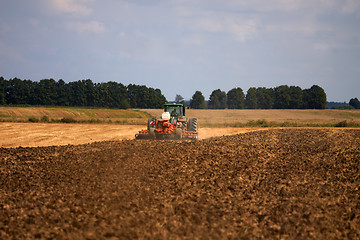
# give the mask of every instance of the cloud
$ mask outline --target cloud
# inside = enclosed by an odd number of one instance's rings
[[[296,21],[280,22],[282,23],[276,22],[271,22],[266,24],[264,28],[266,32],[287,33],[295,33],[305,35],[313,35],[319,32],[328,32],[332,31],[332,27],[326,26],[314,20],[312,21],[308,19],[303,19],[301,20]]]
[[[256,36],[257,34],[258,36],[258,29],[260,24],[259,24],[257,20],[253,20],[252,19],[248,20],[244,20],[240,22],[241,23],[235,22],[229,23],[228,28],[228,32],[236,36],[239,41],[244,42],[251,38]]]
[[[50,0],[50,5],[51,3],[52,8],[61,13],[65,13],[84,16],[89,16],[93,11],[92,9],[85,5],[88,1],[89,0]]]
[[[89,22],[68,22],[66,23],[66,27],[70,30],[71,30],[75,31],[79,33],[86,32],[91,32],[99,34],[105,32],[106,30],[105,25],[100,22],[96,21],[93,21]]]
[[[180,20],[179,21],[179,25],[186,29],[192,30],[198,34],[206,33],[221,34],[228,34],[232,36],[240,42],[244,42],[250,39],[258,34],[258,30],[261,25],[261,21],[257,17],[231,13],[224,11],[210,11],[200,10],[196,11],[188,9],[182,8],[178,11]]]

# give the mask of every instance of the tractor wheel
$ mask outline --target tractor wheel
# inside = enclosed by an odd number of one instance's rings
[[[190,131],[197,132],[197,119],[195,118],[193,118],[189,120],[188,126],[188,130]]]
[[[175,135],[175,139],[179,139],[178,140],[182,139],[182,135],[183,131],[181,128],[176,128]]]

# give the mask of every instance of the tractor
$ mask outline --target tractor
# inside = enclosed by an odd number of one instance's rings
[[[164,103],[164,111],[159,118],[149,118],[148,121],[146,130],[142,130],[134,136],[137,139],[179,139],[177,140],[185,139],[189,139],[196,140],[198,136],[197,129],[197,118],[192,118],[188,119],[185,115],[185,107],[183,104],[175,103]]]

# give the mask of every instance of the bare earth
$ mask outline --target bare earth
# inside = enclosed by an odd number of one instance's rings
[[[76,145],[24,148],[0,148],[0,239],[75,239],[84,240],[147,239],[360,239],[360,129],[337,129],[293,128],[289,129],[272,129],[195,141],[155,141],[139,140],[105,141],[82,145]],[[64,136],[73,127],[79,134],[72,134],[72,141],[84,132],[79,138],[100,132],[97,128],[103,127],[102,137],[107,134],[117,137],[121,136],[116,125],[90,125],[88,130],[85,125],[60,125],[56,132],[65,127]],[[33,125],[29,124],[22,127],[28,133]],[[33,135],[35,142],[42,139],[40,135]]]
[[[126,125],[104,124],[67,124],[33,123],[0,123],[0,147],[32,147],[43,146],[66,145],[70,144],[73,145],[90,143],[99,141],[124,140],[134,139],[135,134],[142,129],[146,129],[146,126],[138,125]],[[258,130],[255,128],[199,128],[199,139],[243,133]]]

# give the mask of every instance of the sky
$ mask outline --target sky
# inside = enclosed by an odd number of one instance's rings
[[[96,83],[101,82],[115,81],[125,85],[134,84],[160,89],[169,101],[174,100],[176,93],[189,100],[196,91],[201,91],[207,100],[212,91],[218,89],[227,92],[231,89],[241,87],[245,94],[249,87],[265,87],[270,88],[282,85],[299,86],[303,89],[309,88],[316,83],[326,91],[328,101],[346,102],[355,97],[360,98],[360,0],[154,0],[0,0],[0,75],[7,79],[16,77],[36,81],[47,78],[62,79],[66,82],[89,79]]]

